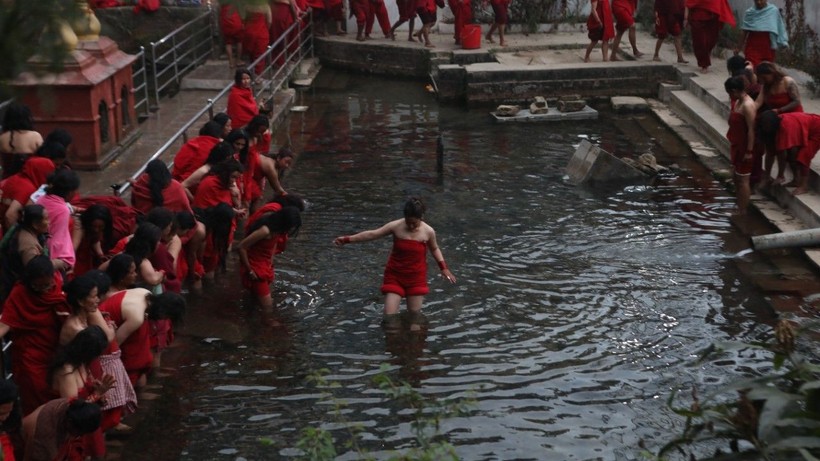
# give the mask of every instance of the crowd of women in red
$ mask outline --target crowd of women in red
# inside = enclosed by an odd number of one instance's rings
[[[688,27],[691,33],[692,48],[701,72],[706,73],[711,66],[712,52],[717,45],[721,31],[725,25],[734,27],[737,23],[733,12],[727,0],[654,0],[654,20],[657,39],[653,60],[660,61],[659,52],[665,39],[671,36],[674,41],[678,63],[687,63],[683,56],[681,39],[683,30]],[[592,50],[601,42],[604,61],[618,60],[619,43],[624,33],[628,31],[628,36],[634,58],[639,58],[644,54],[637,49],[635,19],[639,0],[593,0],[587,25],[590,42],[586,52],[585,61],[589,61]],[[784,21],[778,8],[764,0],[755,0],[754,5],[745,11],[740,25],[741,41],[733,46],[736,54],[742,52],[754,66],[764,61],[774,62],[777,49],[788,47],[788,38]]]
[[[794,187],[793,194],[798,196],[807,192],[811,161],[820,148],[820,115],[804,112],[797,83],[774,63],[763,61],[756,65],[739,54],[729,59],[727,65],[731,77],[725,83],[725,88],[731,100],[731,106],[727,136],[731,149],[731,159],[734,169],[738,214],[744,214],[748,207],[752,188],[764,188],[773,184]],[[792,180],[787,182],[787,176],[790,172]]]
[[[81,196],[80,179],[65,160],[72,139],[60,129],[44,138],[35,131],[28,108],[13,103],[4,115],[2,138],[14,147],[1,151],[14,172],[0,182],[0,230],[0,337],[10,342],[10,362],[3,364],[12,381],[0,381],[0,440],[6,459],[57,460],[105,459],[105,433],[131,431],[120,419],[138,409],[137,392],[160,365],[161,352],[173,341],[174,325],[182,318],[186,303],[181,291],[186,282],[190,290],[200,290],[202,281],[224,271],[229,251],[238,251],[239,279],[260,306],[273,307],[270,286],[274,279],[273,259],[300,228],[303,199],[285,191],[279,178],[293,163],[293,153],[285,147],[272,156],[269,120],[260,114],[249,88],[249,71],[240,68],[226,113],[218,114],[177,152],[172,171],[160,160],[152,161],[134,182],[129,204],[118,196]],[[262,196],[269,182],[275,198],[266,204]],[[233,244],[235,230],[245,228],[245,238]]]

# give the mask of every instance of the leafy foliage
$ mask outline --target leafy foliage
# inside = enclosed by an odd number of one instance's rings
[[[405,381],[395,382],[388,375],[388,367],[383,365],[379,373],[373,379],[374,384],[383,392],[384,400],[399,404],[412,410],[412,420],[411,424],[414,434],[414,447],[389,457],[390,461],[431,461],[458,460],[454,447],[444,440],[440,431],[441,422],[448,418],[468,414],[473,404],[472,400],[464,399],[438,401],[424,396]],[[339,385],[325,380],[328,370],[322,369],[308,377],[318,389],[323,389],[322,399],[333,403],[336,421],[347,429],[349,438],[344,447],[358,453],[358,459],[370,460],[376,459],[358,444],[362,428],[346,420],[343,414],[344,402],[328,391]],[[295,447],[302,451],[298,459],[308,461],[330,461],[338,456],[336,445],[337,441],[329,431],[320,428],[308,427],[301,431],[301,435]]]
[[[675,406],[677,394],[673,393],[666,402],[672,411],[685,418],[684,430],[680,435],[660,448],[656,455],[645,454],[651,458],[660,460],[672,453],[676,452],[691,460],[706,446],[722,445],[729,450],[731,459],[795,459],[816,460],[820,453],[820,366],[798,352],[795,346],[797,335],[789,322],[782,320],[775,327],[775,340],[773,344],[728,342],[714,344],[702,353],[699,363],[716,358],[725,352],[755,349],[771,355],[773,367],[771,373],[733,382],[701,398],[695,388],[691,392],[691,404],[687,407]],[[807,331],[818,325],[814,322],[802,330]],[[724,454],[719,447],[714,459]]]

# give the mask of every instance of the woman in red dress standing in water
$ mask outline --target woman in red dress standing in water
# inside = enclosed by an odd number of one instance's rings
[[[399,312],[401,298],[406,298],[408,310],[413,314],[420,313],[424,295],[428,293],[426,251],[430,251],[437,263],[443,276],[453,284],[457,280],[447,267],[441,251],[437,244],[435,230],[423,221],[425,207],[419,198],[410,198],[406,203],[404,209],[404,218],[392,221],[377,229],[365,231],[353,235],[336,237],[334,245],[341,246],[349,243],[370,241],[389,235],[393,235],[393,247],[385,271],[381,290],[385,297],[384,315],[389,316]]]

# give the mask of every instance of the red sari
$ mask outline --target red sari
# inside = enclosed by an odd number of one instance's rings
[[[243,52],[249,55],[251,63],[264,54],[270,41],[269,29],[267,22],[267,15],[260,12],[249,12],[244,25]],[[257,64],[254,70],[256,75],[260,75],[264,69],[265,64],[264,60]],[[245,125],[238,123],[232,116],[234,126],[240,127]]]
[[[796,159],[804,168],[809,169],[812,160],[820,148],[820,115],[800,112],[791,112],[789,113],[781,114],[781,121],[779,130],[776,139],[776,148],[778,151],[789,150],[793,148],[799,148]]]
[[[150,346],[150,330],[148,322],[143,322],[141,326],[135,331],[119,346],[122,353],[121,359],[131,381],[133,386],[141,375],[146,373],[151,369],[153,358]],[[127,289],[116,293],[102,302],[99,306],[100,311],[108,313],[110,318],[118,328],[125,322],[122,312],[122,302],[128,291]]]
[[[275,279],[273,256],[284,251],[288,240],[288,234],[278,234],[258,242],[248,249],[248,261],[258,280],[251,279],[247,270],[244,265],[240,265],[240,275],[243,286],[258,296],[269,294],[269,286]],[[250,229],[256,221],[268,213],[281,211],[282,207],[280,203],[269,203],[257,210],[248,220],[246,228]]]
[[[55,170],[55,166],[50,159],[42,157],[30,157],[23,165],[21,171],[11,176],[0,184],[0,191],[2,191],[2,201],[0,201],[0,220],[4,216],[12,201],[16,201],[24,206],[28,203],[31,195],[43,184],[45,184],[47,176]]]
[[[230,189],[225,187],[217,176],[213,175],[207,175],[200,183],[193,203],[193,207],[199,209],[206,209],[214,207],[222,203],[232,205],[232,198]],[[211,232],[207,232],[206,241],[202,263],[205,273],[213,272],[218,266],[222,256],[217,249]],[[228,246],[232,240],[233,234],[236,224],[234,219],[228,239]]]
[[[174,212],[186,211],[192,212],[189,200],[184,188],[179,181],[172,179],[166,188],[162,190],[163,202],[162,207],[166,208]],[[147,214],[155,207],[149,185],[149,178],[147,174],[142,174],[133,187],[131,199],[133,207],[143,214]]]
[[[595,41],[608,41],[613,39],[615,35],[615,32],[611,8],[608,0],[598,0],[596,6],[596,11],[601,22],[601,23],[596,22],[591,14],[587,20],[588,38]]]
[[[233,5],[222,5],[220,8],[219,20],[220,28],[225,44],[230,45],[242,43],[244,35],[244,27],[242,19]]]
[[[232,119],[232,125],[236,128],[241,128],[247,125],[253,117],[259,114],[259,108],[255,100],[252,90],[249,88],[243,88],[234,84],[229,94],[226,113]],[[205,163],[206,156],[202,163]]]
[[[690,11],[688,19],[691,27],[693,51],[700,67],[707,68],[711,66],[711,53],[717,43],[720,31],[725,23],[735,27],[736,21],[727,0],[686,0],[686,6]]]
[[[53,390],[48,378],[48,372],[59,344],[61,321],[57,313],[69,313],[70,309],[62,292],[62,284],[60,274],[54,273],[55,285],[50,291],[43,293],[34,293],[21,283],[16,284],[4,304],[1,321],[10,327],[14,339],[11,346],[12,366],[15,381],[18,385],[23,413],[25,415],[52,399],[59,397]]]
[[[174,159],[172,174],[173,179],[182,182],[195,171],[199,168],[204,165],[212,149],[220,142],[220,138],[204,135],[200,135],[185,143],[177,153]],[[229,111],[228,115],[235,120]],[[229,99],[229,110],[230,112],[230,97]]]

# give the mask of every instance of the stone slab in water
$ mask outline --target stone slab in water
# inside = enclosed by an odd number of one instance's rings
[[[616,96],[611,98],[611,107],[617,112],[638,112],[647,111],[650,109],[648,103],[644,98],[631,96]]]
[[[630,166],[618,158],[587,141],[583,140],[576,150],[567,167],[567,173],[571,183],[578,185],[587,184],[591,185],[618,182],[633,182],[642,183],[647,181],[649,177],[642,172]]]

